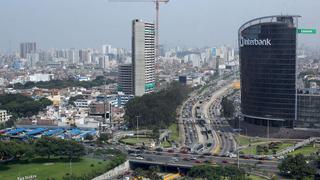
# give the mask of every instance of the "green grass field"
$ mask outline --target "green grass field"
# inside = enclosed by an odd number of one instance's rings
[[[249,137],[241,135],[239,136],[235,136],[237,142],[242,146],[244,146],[255,143],[263,142],[263,140],[258,138],[253,137]]]
[[[320,150],[320,148],[313,147],[312,145],[308,145],[308,146],[303,147],[296,150],[290,153],[289,154],[289,155],[293,155],[302,154],[307,156],[313,153],[315,153]]]
[[[264,180],[266,179],[258,176],[253,175],[249,175],[251,176],[247,176],[252,180]]]
[[[40,161],[25,164],[11,163],[7,164],[9,165],[0,164],[0,180],[16,180],[19,176],[21,177],[33,175],[36,175],[38,180],[44,180],[52,178],[56,180],[61,180],[66,174],[71,172],[70,166],[69,162],[56,161],[52,160],[48,162],[44,159]],[[76,175],[80,175],[91,172],[92,170],[96,170],[102,168],[103,168],[107,165],[108,161],[104,161],[95,159],[84,158],[77,162],[72,162],[71,165],[72,169],[72,173]]]
[[[161,143],[161,146],[164,148],[169,148],[173,146],[167,141],[165,141]]]
[[[241,150],[241,152],[243,152],[245,154],[257,155],[257,153],[256,149],[257,145],[253,145],[249,147]],[[282,144],[278,146],[280,147],[276,149],[278,153],[281,149],[282,150],[293,145],[292,143],[282,143]],[[269,150],[267,154],[264,155],[271,155],[273,154],[272,150]],[[264,144],[259,144],[262,145],[266,145],[269,143],[262,143]]]
[[[170,136],[169,141],[172,141],[179,142],[179,132],[178,128],[179,129],[177,124],[173,123],[175,124],[173,124],[168,128],[171,132]]]
[[[121,138],[121,142],[129,145],[133,145],[145,143],[145,145],[150,145],[150,144],[152,141],[152,139],[147,137],[142,137],[136,138],[135,136],[133,137],[129,137],[122,139]]]

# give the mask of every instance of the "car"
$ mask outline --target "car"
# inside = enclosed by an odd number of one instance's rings
[[[156,151],[161,152],[163,151],[163,149],[159,147],[155,149]]]
[[[209,163],[207,164],[211,163],[210,160],[204,160],[204,163]]]
[[[141,156],[137,156],[136,159],[141,160],[143,160],[145,158]]]
[[[226,160],[223,160],[222,163],[226,164],[230,163]]]
[[[179,161],[179,159],[175,157],[172,157],[172,161],[177,162]]]
[[[198,159],[194,156],[193,156],[189,159],[193,160],[197,160]]]
[[[263,164],[263,162],[261,161],[259,161],[255,164]]]
[[[190,157],[185,157],[181,160],[186,161],[190,161]]]
[[[203,163],[199,160],[195,160],[194,162],[198,164]]]
[[[170,149],[166,152],[171,153],[175,152],[174,151],[173,149]]]

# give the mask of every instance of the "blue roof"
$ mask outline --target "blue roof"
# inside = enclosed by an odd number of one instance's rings
[[[43,135],[48,136],[50,136],[61,133],[65,130],[61,128],[59,128],[57,129],[51,130],[44,133]]]
[[[70,132],[71,135],[74,136],[79,135],[81,132],[81,130],[77,129],[72,129]]]
[[[88,131],[81,134],[80,137],[83,138],[87,136],[88,135],[95,135],[96,133],[96,131],[94,130],[92,131]]]
[[[33,130],[26,133],[26,135],[35,135],[47,130],[47,128],[37,128]]]
[[[17,128],[12,130],[11,130],[7,132],[7,134],[14,135],[18,134],[25,131],[25,129],[23,128]]]

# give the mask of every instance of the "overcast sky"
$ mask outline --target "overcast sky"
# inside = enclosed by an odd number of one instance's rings
[[[98,48],[103,44],[111,44],[117,47],[130,48],[131,38],[131,20],[136,18],[154,22],[155,12],[155,5],[151,3],[116,3],[105,0],[0,0],[0,50],[14,50],[18,49],[19,43],[26,41],[33,41],[37,42],[40,48],[86,48],[90,47],[94,48]],[[160,39],[163,44],[172,45],[178,45],[192,47],[198,47],[220,45],[224,44],[226,45],[235,46],[237,41],[237,31],[240,26],[247,21],[254,18],[263,16],[279,14],[297,14],[303,16],[300,20],[300,27],[307,28],[320,28],[320,0],[170,0],[170,3],[161,5],[160,24]],[[320,45],[319,33],[316,35],[308,35],[300,36],[299,42],[310,45],[315,47]]]

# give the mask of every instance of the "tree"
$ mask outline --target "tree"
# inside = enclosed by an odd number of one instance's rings
[[[68,103],[69,104],[75,106],[74,101],[78,100],[79,99],[84,99],[84,96],[82,95],[75,95],[77,96],[70,97]]]
[[[175,83],[170,84],[167,88],[155,93],[146,94],[141,97],[136,97],[132,99],[126,104],[125,109],[125,120],[128,124],[130,128],[136,128],[136,117],[139,116],[139,127],[144,128],[152,129],[156,128],[160,129],[163,128],[167,128],[171,124],[175,122],[176,118],[176,109],[183,101],[188,95],[189,89],[185,86],[175,82]]]
[[[64,148],[64,154],[61,154],[61,156],[65,156],[69,159],[77,159],[84,155],[85,155],[85,149],[83,145],[77,142],[72,140],[66,141],[65,140],[61,142],[61,143]]]
[[[94,138],[94,136],[90,134],[88,134],[83,138],[86,140],[92,141]]]
[[[284,159],[279,165],[278,167],[280,171],[280,173],[286,176],[300,180],[301,180],[305,177],[312,177],[315,175],[316,171],[316,170],[313,166],[308,163],[306,158],[301,154],[297,154],[299,155],[293,156],[290,155]]]
[[[204,165],[196,166],[192,167],[190,171],[188,172],[188,176],[192,177],[193,178],[202,178],[210,180],[230,179],[231,180],[246,180],[246,174],[244,170],[243,169],[239,169],[235,166],[226,166],[224,167],[220,166],[214,167],[208,164],[206,164]]]
[[[256,151],[258,155],[261,155],[263,151],[263,147],[261,145],[257,145],[256,147]]]
[[[28,160],[32,158],[34,154],[34,150],[31,144],[24,142],[8,141],[0,141],[0,160],[4,160],[3,161],[12,159],[13,158],[17,160],[25,159]]]
[[[159,128],[155,127],[152,131],[152,138],[157,141],[158,141],[158,140],[160,136]]]
[[[47,156],[47,159],[50,159],[50,157],[58,152],[59,152],[58,147],[60,148],[60,143],[58,146],[57,140],[53,138],[47,137],[42,137],[36,141],[35,144],[35,151],[37,155],[42,156],[42,157]]]

